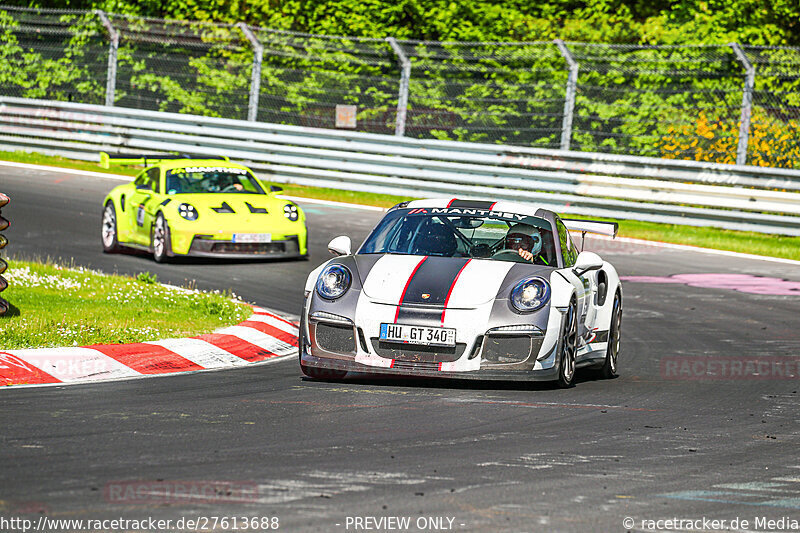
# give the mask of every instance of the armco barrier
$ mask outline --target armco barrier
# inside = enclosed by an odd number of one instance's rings
[[[800,171],[794,170],[698,162],[460,142],[412,139],[394,136],[301,127],[73,103],[0,97],[0,150],[23,150],[97,161],[99,150],[112,153],[173,152],[229,156],[246,162],[263,177],[272,181],[419,197],[428,196],[508,199],[533,203],[565,213],[753,231],[800,236]]]
[[[10,201],[9,197],[2,193],[0,193],[0,231],[1,232],[8,228],[9,224],[8,220],[2,217],[2,208],[6,206]],[[2,275],[7,270],[8,265],[0,256],[0,292],[4,291],[8,285],[7,280]],[[0,315],[4,315],[9,310],[9,303],[1,297],[0,299]],[[0,250],[6,247],[8,241],[6,237],[0,233],[0,245]]]

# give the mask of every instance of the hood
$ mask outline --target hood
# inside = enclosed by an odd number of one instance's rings
[[[248,215],[278,214],[283,215],[283,205],[290,202],[280,200],[270,195],[226,193],[219,193],[215,194],[203,194],[171,195],[167,197],[177,205],[181,203],[189,203],[199,210],[206,212],[225,214]]]
[[[406,255],[370,255],[355,256],[364,295],[376,303],[399,305],[401,301],[406,305],[471,309],[487,303],[496,298],[512,268],[514,277],[535,274],[543,267],[510,262],[467,258]]]

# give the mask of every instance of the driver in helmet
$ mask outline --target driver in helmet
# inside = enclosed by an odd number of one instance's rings
[[[505,249],[516,251],[520,257],[527,261],[533,262],[535,257],[542,251],[542,237],[540,231],[535,227],[525,224],[520,223],[512,226],[508,229],[505,239]]]

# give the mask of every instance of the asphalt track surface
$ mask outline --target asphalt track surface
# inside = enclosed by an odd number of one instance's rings
[[[746,293],[718,287],[701,275],[693,284],[625,282],[621,377],[607,382],[579,372],[577,387],[564,391],[545,385],[386,380],[321,382],[303,380],[295,359],[235,370],[75,386],[0,390],[0,517],[20,516],[77,519],[223,517],[279,517],[282,531],[362,531],[355,518],[411,518],[409,532],[436,522],[417,522],[418,518],[438,518],[453,531],[659,531],[659,519],[750,521],[743,529],[770,530],[762,518],[800,520],[799,378],[785,378],[772,366],[758,375],[704,379],[674,371],[675,364],[791,359],[800,357],[800,296]],[[380,213],[308,204],[311,261],[263,262],[190,261],[160,266],[142,254],[102,255],[99,236],[101,199],[118,182],[61,174],[2,168],[0,187],[13,201],[2,213],[11,220],[9,252],[19,257],[46,256],[76,259],[75,263],[110,272],[154,272],[162,282],[180,283],[193,278],[201,288],[232,289],[254,303],[292,313],[299,312],[303,281],[310,270],[327,258],[326,243],[334,236],[347,233],[358,244]],[[748,274],[800,281],[799,266],[601,241],[596,248],[626,276],[669,276],[677,274]],[[193,494],[189,499],[159,497],[166,485],[179,481],[199,487],[231,481],[251,491]],[[712,523],[693,522],[671,530],[714,530]],[[121,490],[129,481],[152,486],[150,492]]]

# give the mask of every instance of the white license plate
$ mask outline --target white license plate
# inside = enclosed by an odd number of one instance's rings
[[[382,323],[380,327],[380,339],[385,341],[403,343],[422,345],[455,346],[456,342],[456,330],[452,328],[443,328]]]
[[[268,243],[272,242],[272,234],[259,233],[261,234],[233,234],[233,239],[232,239],[234,243]]]

